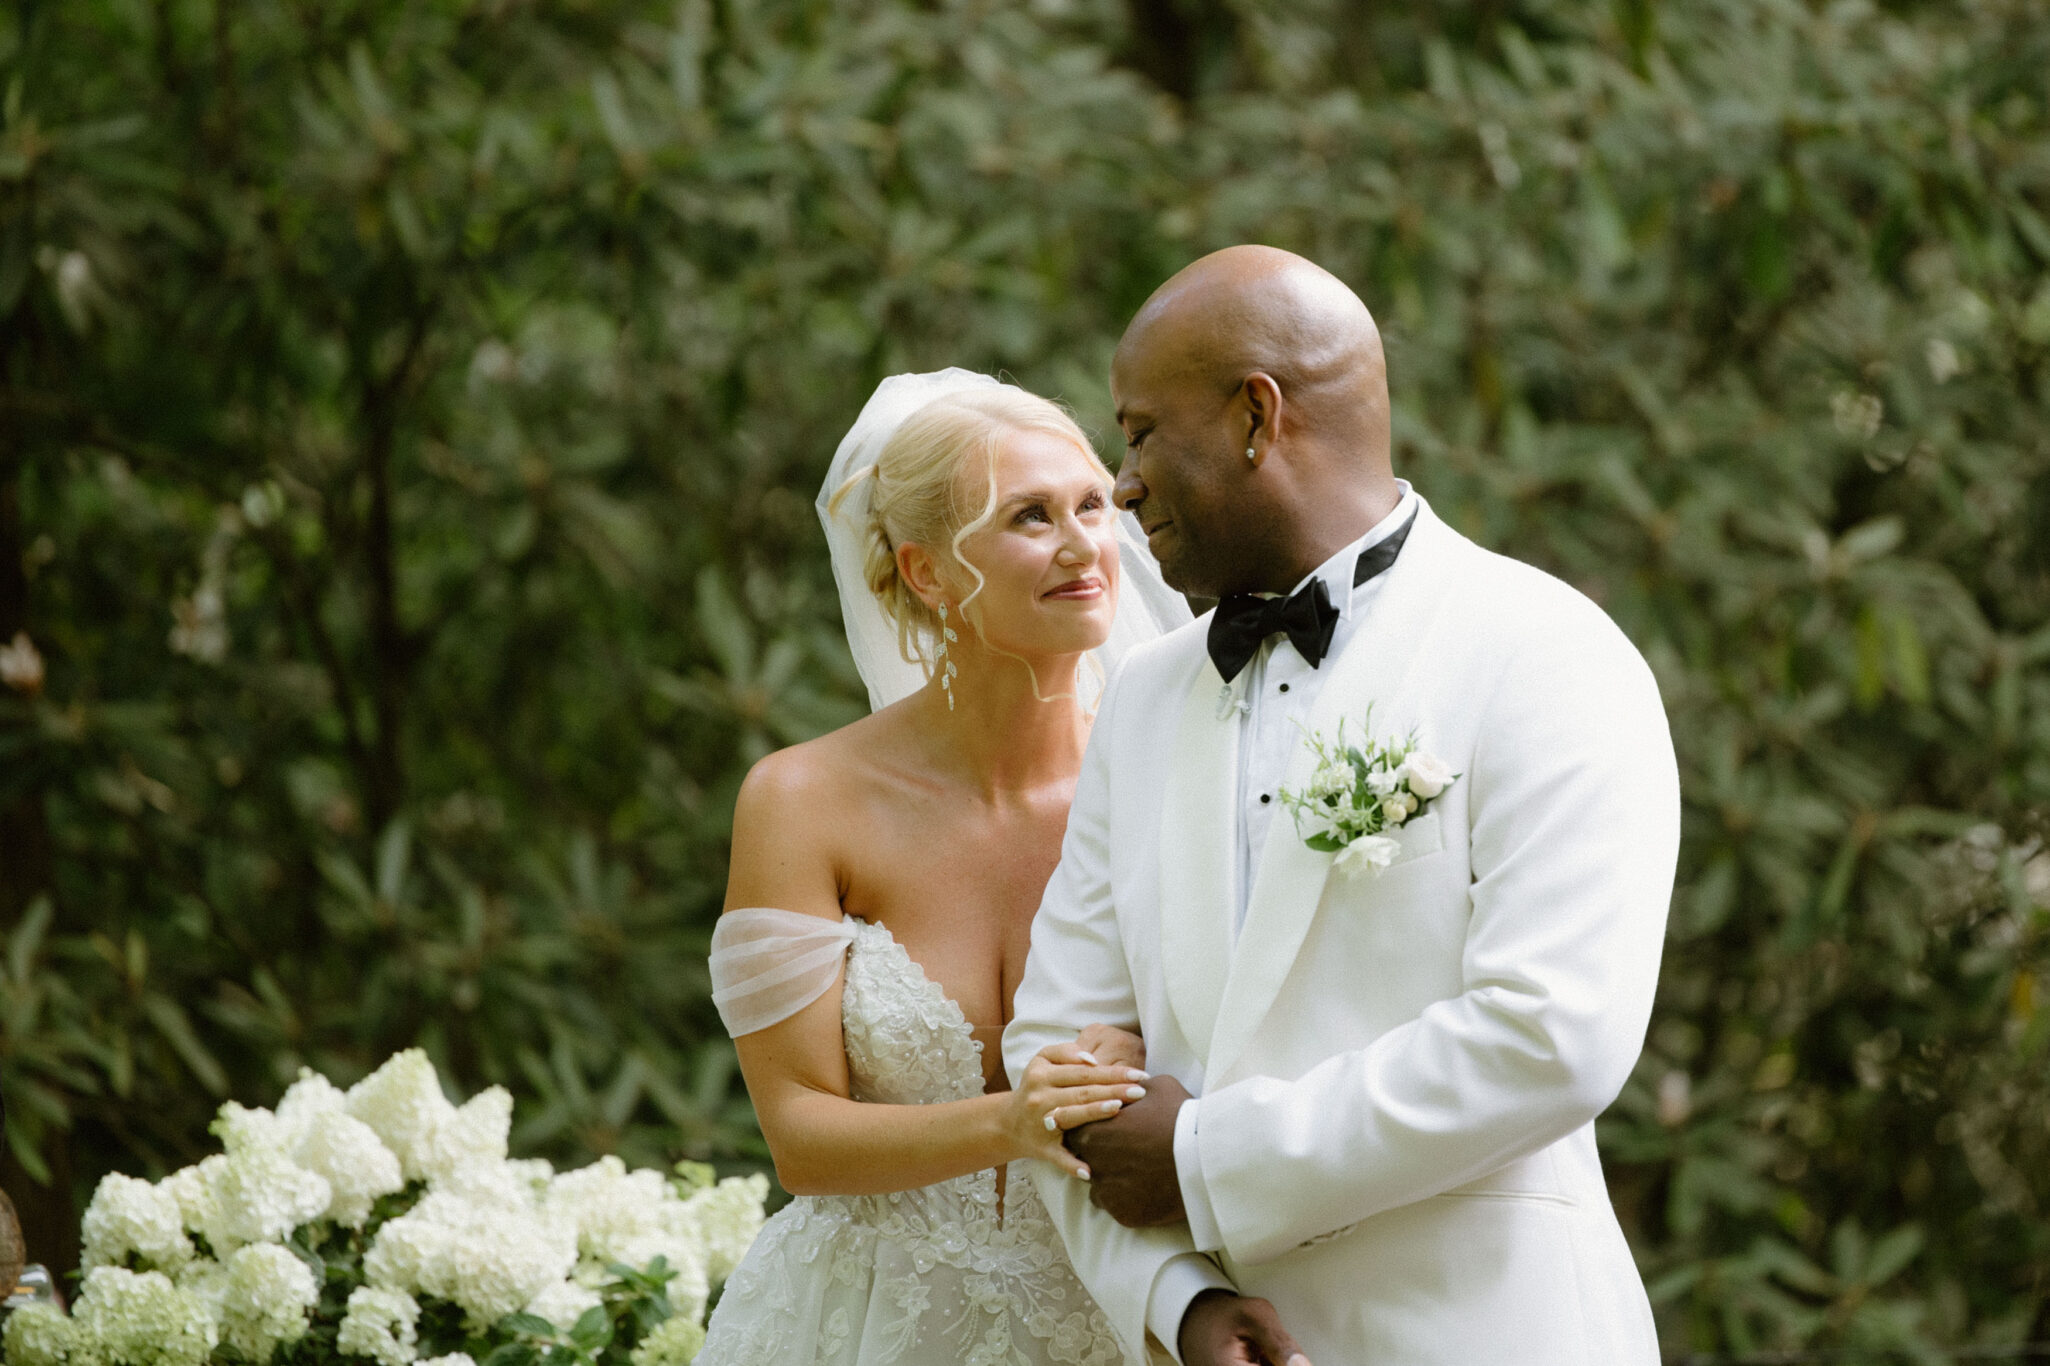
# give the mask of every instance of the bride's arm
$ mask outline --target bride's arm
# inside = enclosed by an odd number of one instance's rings
[[[1074,1043],[1044,1050],[1015,1091],[932,1105],[890,1105],[852,1101],[840,1014],[844,976],[822,995],[787,1018],[735,1040],[741,1066],[782,1185],[794,1194],[869,1194],[916,1188],[1027,1157],[1042,1158],[1077,1173],[1082,1164],[1059,1144],[1062,1130],[1116,1112],[1135,1085],[1126,1066],[1090,1066]],[[726,908],[776,907],[840,923],[840,882],[830,854],[834,812],[808,768],[818,759],[799,750],[771,755],[750,773],[737,802]]]

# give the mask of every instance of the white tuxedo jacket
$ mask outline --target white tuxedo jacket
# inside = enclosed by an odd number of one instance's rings
[[[1216,1262],[1244,1293],[1269,1298],[1317,1366],[1649,1366],[1659,1360],[1648,1301],[1607,1196],[1591,1123],[1618,1093],[1642,1049],[1678,852],[1678,783],[1668,727],[1654,681],[1640,655],[1598,607],[1554,577],[1476,547],[1423,506],[1405,546],[1317,699],[1310,730],[1331,737],[1342,719],[1380,741],[1415,734],[1461,777],[1396,835],[1403,849],[1386,871],[1347,876],[1303,842],[1286,812],[1275,814],[1239,934],[1232,935],[1238,713],[1217,717],[1221,680],[1205,653],[1207,616],[1133,653],[1108,689],[1085,760],[1059,864],[1040,909],[1004,1052],[1014,1078],[1038,1050],[1095,1021],[1142,1031],[1151,1072],[1175,1075],[1195,1094],[1202,1179],[1225,1244]],[[1163,1266],[1191,1248],[1187,1229],[1127,1230],[1088,1203],[1086,1187],[1044,1163],[1034,1173],[1078,1272],[1136,1356],[1145,1357],[1147,1302]],[[1300,788],[1315,762],[1299,742],[1287,783]]]

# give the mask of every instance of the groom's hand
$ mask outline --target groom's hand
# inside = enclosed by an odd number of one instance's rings
[[[1065,1144],[1090,1170],[1091,1201],[1126,1227],[1144,1227],[1179,1223],[1186,1218],[1174,1157],[1174,1131],[1177,1112],[1191,1094],[1173,1076],[1154,1076],[1147,1084],[1145,1098],[1127,1105],[1114,1117],[1078,1126],[1067,1132]]]
[[[1310,1361],[1283,1327],[1272,1305],[1264,1299],[1243,1297],[1224,1290],[1211,1290],[1198,1295],[1185,1311],[1179,1331],[1179,1351],[1184,1366],[1310,1366]]]

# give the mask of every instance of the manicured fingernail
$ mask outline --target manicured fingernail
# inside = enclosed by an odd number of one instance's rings
[[[1076,1171],[1077,1178],[1086,1182],[1091,1179],[1091,1174],[1089,1169],[1085,1165]]]
[[[1150,1080],[1150,1074],[1140,1069],[1127,1069],[1126,1076],[1128,1081],[1142,1083]]]
[[[1304,1355],[1299,1353],[1290,1357],[1287,1366],[1312,1366],[1312,1362]]]
[[[1114,1113],[1121,1109],[1123,1105],[1123,1101],[1115,1099],[1111,1099],[1100,1103],[1100,1108],[1108,1113]]]
[[[1098,1060],[1093,1054],[1086,1052],[1080,1052],[1078,1055],[1083,1061],[1093,1066],[1098,1064]]]
[[[1058,1126],[1056,1118],[1054,1114],[1050,1113],[1044,1117],[1044,1127],[1050,1131],[1056,1130]]]
[[[1126,1099],[1136,1101],[1144,1098],[1146,1094],[1144,1088],[1137,1086],[1132,1086],[1127,1089],[1126,1093]]]

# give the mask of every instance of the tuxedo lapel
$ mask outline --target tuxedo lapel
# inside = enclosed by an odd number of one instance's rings
[[[1275,1003],[1319,907],[1335,856],[1308,848],[1287,812],[1278,812],[1271,821],[1209,1040],[1205,1072],[1213,1085],[1236,1060]],[[1324,666],[1334,671],[1320,692],[1307,724],[1310,733],[1332,738],[1342,719],[1356,735],[1371,703],[1375,705],[1371,738],[1383,739],[1400,718],[1381,714],[1380,700],[1394,695],[1411,667],[1422,632],[1451,584],[1450,554],[1456,535],[1422,504],[1408,540],[1344,651]],[[1315,767],[1315,756],[1304,738],[1298,738],[1289,758],[1284,786],[1301,790]],[[1170,958],[1170,982],[1178,964]]]
[[[1187,694],[1174,739],[1159,840],[1161,936],[1169,1001],[1185,1037],[1199,1052],[1214,1030],[1232,948],[1233,901],[1235,894],[1235,799],[1241,714],[1234,708],[1219,720],[1217,699],[1224,682],[1206,655]]]

